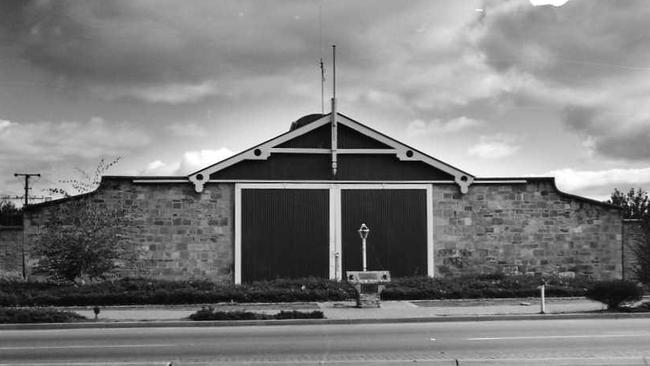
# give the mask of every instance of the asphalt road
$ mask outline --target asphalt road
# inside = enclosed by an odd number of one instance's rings
[[[325,365],[413,365],[414,363],[436,365],[650,365],[650,319],[600,320],[582,320],[492,321],[479,322],[328,325],[159,328],[46,330],[3,330],[0,334],[0,365],[167,365],[170,361],[175,365],[205,365],[212,364],[259,365],[274,364]]]

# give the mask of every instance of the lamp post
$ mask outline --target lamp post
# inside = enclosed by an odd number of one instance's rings
[[[370,229],[365,225],[367,224],[363,223],[362,224],[358,231],[360,236],[362,240],[362,255],[363,271],[365,272],[367,271],[366,250],[366,240],[370,231]]]

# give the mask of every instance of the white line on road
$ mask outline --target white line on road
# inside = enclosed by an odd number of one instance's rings
[[[18,347],[0,347],[0,351],[3,350],[27,350],[50,349],[77,349],[100,348],[127,348],[150,347],[164,347],[177,346],[177,344],[126,344],[124,345],[80,345],[58,346],[40,346]]]
[[[386,364],[390,365],[401,364],[406,365],[421,361],[427,364],[446,366],[454,364],[455,358],[433,360],[429,359],[393,359],[389,360],[373,359],[370,364],[368,358],[363,359],[321,360],[231,360],[225,361],[213,360],[197,361],[187,360],[173,361],[172,365],[178,361],[178,365],[188,366],[192,365],[203,366],[214,364],[235,365],[353,365]],[[546,365],[560,362],[565,366],[567,361],[574,365],[582,365],[587,366],[594,365],[594,362],[604,362],[608,365],[627,365],[640,363],[647,364],[646,358],[641,356],[633,357],[552,357],[530,358],[459,358],[460,364],[505,366],[504,365]],[[19,363],[23,366],[164,366],[169,365],[169,361],[123,361],[111,362],[91,361],[89,362],[73,362]],[[0,366],[16,366],[17,364],[0,363]]]
[[[475,341],[498,340],[522,340],[545,339],[557,339],[580,338],[608,338],[631,337],[650,337],[650,333],[642,333],[640,334],[615,334],[593,335],[563,335],[541,336],[523,336],[501,337],[492,337],[470,338],[465,339],[468,341]]]

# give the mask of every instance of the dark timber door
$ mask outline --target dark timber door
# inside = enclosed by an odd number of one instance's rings
[[[357,230],[364,222],[370,230],[367,240],[367,270],[390,270],[393,277],[420,275],[427,275],[427,232],[426,189],[349,189],[341,190],[343,270],[362,270],[361,240]]]
[[[296,278],[312,276],[327,278],[329,274],[329,192],[325,189],[242,189],[241,245],[242,281],[247,282],[258,280],[281,278]]]

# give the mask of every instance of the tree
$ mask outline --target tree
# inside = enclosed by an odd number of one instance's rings
[[[59,184],[62,184],[63,186],[51,188],[48,189],[49,193],[54,194],[61,195],[64,197],[71,197],[75,195],[87,193],[91,192],[99,186],[102,176],[111,168],[118,163],[121,157],[117,157],[111,161],[101,156],[100,160],[92,173],[77,167],[74,169],[79,173],[79,177],[75,178],[59,180]]]
[[[624,219],[645,219],[650,213],[650,200],[647,192],[639,188],[636,190],[632,188],[626,194],[616,189],[614,190],[608,203],[624,208],[623,215]]]
[[[122,228],[128,227],[129,215],[125,210],[111,209],[101,206],[90,197],[72,198],[74,199],[56,207],[39,231],[36,241],[35,253],[39,259],[37,269],[47,273],[51,278],[70,281],[101,278],[109,271],[122,267],[128,267],[134,263],[137,258],[137,253],[130,242],[125,239],[122,234]]]
[[[118,162],[119,158],[109,162],[102,158],[92,174],[77,168],[82,176],[59,182],[68,185],[78,195],[74,196],[69,189],[60,187],[50,189],[50,193],[58,193],[69,199],[52,207],[39,231],[35,241],[35,253],[38,258],[37,270],[45,272],[54,279],[71,281],[102,278],[106,273],[117,268],[132,266],[138,257],[138,251],[125,237],[124,230],[128,228],[134,209],[110,208],[101,200],[96,200],[91,192],[98,186],[104,173]]]
[[[616,188],[607,202],[623,208],[623,219],[635,219],[640,221],[644,235],[644,239],[631,248],[636,258],[635,274],[639,281],[650,285],[650,199],[647,192],[640,188],[636,189],[630,189],[626,194]]]
[[[12,202],[3,200],[4,201],[0,201],[0,226],[22,226],[22,209],[16,207]]]

